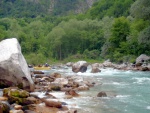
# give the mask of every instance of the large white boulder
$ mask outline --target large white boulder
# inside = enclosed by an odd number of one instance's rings
[[[87,68],[87,67],[89,64],[85,61],[79,61],[75,63],[72,65],[72,71],[77,73],[78,72],[86,72]]]
[[[31,75],[29,70],[25,59],[21,52],[21,48],[16,38],[10,38],[12,39],[7,39],[0,42],[0,80],[2,84],[0,84],[2,87],[2,85],[7,86],[18,86],[22,87],[27,90],[32,91],[34,90],[34,84],[32,80]]]

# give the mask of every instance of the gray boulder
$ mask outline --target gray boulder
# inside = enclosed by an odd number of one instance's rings
[[[136,58],[136,64],[140,63],[144,63],[142,62],[146,61],[150,60],[150,56],[144,55],[146,54],[141,54],[140,56]]]
[[[53,83],[57,84],[64,85],[68,84],[68,79],[62,78],[56,78],[54,82]]]
[[[21,52],[21,48],[16,38],[10,38],[12,39],[7,39],[0,42],[0,84],[1,87],[18,86],[21,88],[31,91],[35,90],[34,89],[34,84],[31,78],[31,75],[28,66],[24,57]]]
[[[89,64],[85,61],[79,61],[75,63],[72,65],[72,71],[76,73],[79,72],[83,72],[81,73],[86,72],[87,68],[87,67]]]
[[[99,69],[99,63],[95,63],[91,65],[92,67],[91,73],[97,73],[102,71]]]
[[[107,60],[103,62],[103,66],[106,67],[114,67],[113,63],[108,60]]]

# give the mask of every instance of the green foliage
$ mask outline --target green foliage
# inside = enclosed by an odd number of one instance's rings
[[[41,15],[46,14],[46,8],[41,5],[40,4],[40,3],[32,1],[24,0],[9,0],[5,1],[7,0],[2,0],[0,4],[0,17],[7,17],[5,16],[10,17],[10,16],[15,17],[20,17],[18,18],[23,17],[29,17],[33,18],[40,14]]]
[[[85,49],[89,48],[89,50],[97,49],[100,50],[100,48],[103,44],[104,43],[103,38],[101,31],[101,24],[96,20],[90,20],[86,19],[82,21],[79,21],[75,19],[72,19],[67,22],[62,22],[51,31],[47,36],[47,41],[48,45],[52,45],[48,47],[51,51],[54,50],[53,53],[53,57],[57,58],[55,59],[60,59],[60,60],[74,54],[79,53],[83,53]]]
[[[56,7],[53,13],[55,15],[65,15],[62,13],[66,12],[64,13],[69,12],[67,13],[74,11],[72,10],[76,8],[76,7],[75,3],[76,5],[78,1],[76,0],[57,0],[55,7],[56,5]],[[64,7],[65,4],[67,7]]]
[[[89,10],[87,15],[91,18],[93,19],[96,18],[101,19],[105,16],[110,16],[117,17],[124,16],[128,16],[129,12],[130,5],[132,4],[134,0],[99,0],[98,2],[94,3],[92,8],[90,9]]]
[[[115,47],[118,47],[120,43],[120,42],[125,41],[126,41],[126,37],[129,35],[130,29],[129,21],[124,17],[119,17],[121,18],[117,18],[114,23],[112,29],[112,37],[110,38],[109,39],[110,42],[114,44]]]
[[[85,58],[92,59],[97,59],[100,55],[100,51],[98,50],[92,50],[90,51],[86,49],[83,54],[85,55]]]
[[[122,17],[115,19],[114,23],[112,27],[112,35],[108,40],[109,43],[105,43],[110,45],[106,46],[105,47],[106,51],[107,49],[107,54],[110,54],[108,55],[112,58],[111,59],[115,61],[122,57],[123,54],[128,54],[128,51],[127,53],[126,49],[128,45],[128,43],[126,43],[126,39],[130,32],[130,27],[129,22],[125,17]],[[121,61],[122,60],[118,61],[121,62]]]
[[[45,64],[46,61],[47,63],[47,59],[43,54],[39,53],[39,54],[32,53],[28,55],[25,55],[25,57],[27,61],[28,64],[38,65],[39,64]]]
[[[56,15],[56,16],[72,14],[76,14],[80,12],[85,12],[89,7],[85,0],[80,1],[82,0],[0,0],[0,18],[3,17],[12,17],[23,18],[21,17],[34,18],[40,16],[45,17],[43,16],[50,15]]]
[[[77,11],[81,12],[87,9],[87,6],[81,8],[86,1],[74,0],[35,0],[30,1],[28,0],[0,0],[0,41],[7,38],[16,37],[21,45],[22,51],[29,64],[42,64],[46,62],[55,63],[59,60],[72,61],[82,60],[85,59],[91,62],[100,61],[103,59],[109,59],[116,62],[125,62],[129,61],[133,62],[135,57],[143,53],[150,55],[149,48],[150,43],[149,41],[150,33],[149,6],[149,1],[147,0],[100,0],[93,4],[93,5],[86,14],[82,13],[78,15],[73,15]],[[131,10],[131,15],[129,14],[129,10]],[[132,7],[130,7],[132,3]],[[53,16],[58,15],[60,16]]]
[[[148,20],[150,19],[150,1],[148,0],[137,0],[132,4],[131,9],[131,15],[135,17],[135,18],[139,18],[143,19]]]
[[[6,38],[7,38],[7,32],[5,31],[3,26],[0,26],[0,41]]]
[[[144,49],[143,53],[150,54],[150,50],[149,52],[150,46],[150,26],[148,27],[142,31],[140,33],[138,39],[140,45],[142,45],[143,51]]]

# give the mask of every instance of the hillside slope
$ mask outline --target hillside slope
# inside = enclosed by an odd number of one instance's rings
[[[73,14],[77,14],[83,12],[85,12],[89,7],[90,9],[91,5],[97,0],[0,0],[0,17],[31,17],[35,17],[39,15],[48,15],[46,14],[53,15],[62,15]]]

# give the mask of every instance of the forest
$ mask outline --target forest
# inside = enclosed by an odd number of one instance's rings
[[[96,0],[90,8],[84,7],[83,10],[76,13],[76,9],[82,9],[83,4],[77,0],[64,0],[64,2],[57,0],[60,4],[55,7],[51,13],[48,9],[52,4],[50,3],[54,0],[48,0],[48,2],[45,0],[32,0],[36,3],[34,3],[28,0],[0,0],[0,41],[4,39],[13,37],[17,38],[21,46],[24,55],[26,59],[29,64],[36,64],[55,61],[65,61],[67,62],[81,59],[84,60],[92,60],[101,62],[101,61],[109,59],[113,62],[119,63],[126,62],[134,62],[136,57],[141,54],[145,54],[150,55],[150,0]]]

